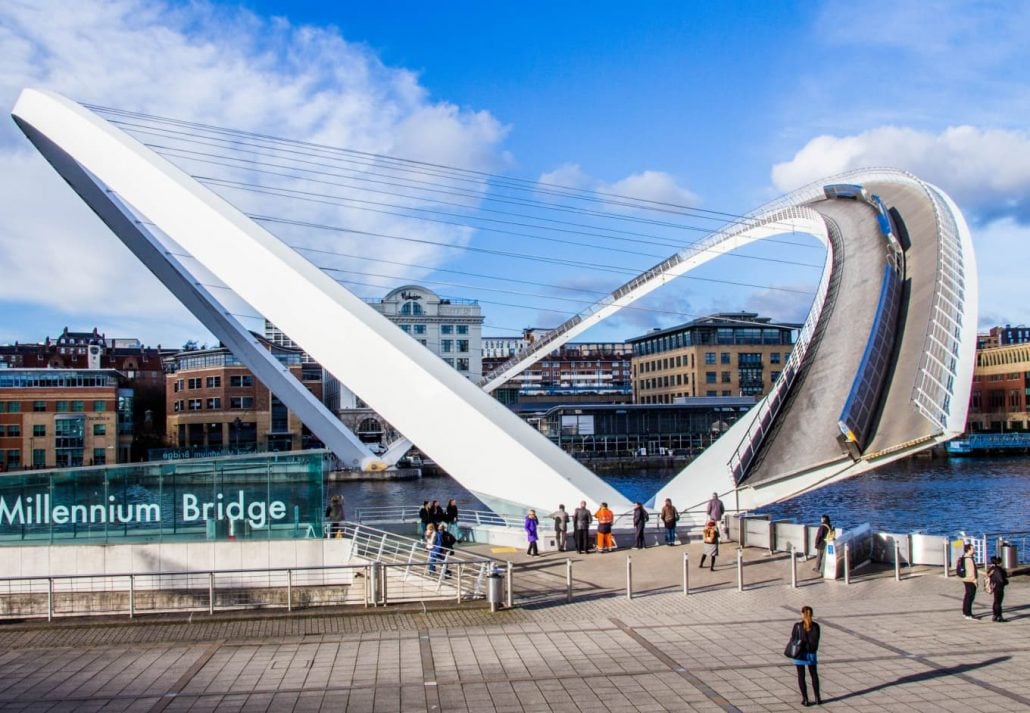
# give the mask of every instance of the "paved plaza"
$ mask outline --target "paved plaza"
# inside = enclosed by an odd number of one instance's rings
[[[1030,711],[1030,581],[1016,576],[1007,593],[1008,624],[991,623],[988,597],[980,592],[974,622],[960,615],[961,584],[937,570],[917,569],[896,583],[892,570],[860,572],[850,585],[816,579],[807,563],[799,563],[800,587],[789,587],[789,559],[748,549],[745,592],[737,592],[733,556],[721,558],[716,573],[698,569],[699,546],[574,556],[575,600],[565,603],[565,554],[530,559],[515,554],[516,609],[491,613],[479,603],[453,609],[400,606],[371,611],[256,612],[232,616],[180,615],[139,619],[7,623],[0,626],[0,710],[45,711],[609,711],[781,711],[801,708],[793,667],[781,654],[800,606],[810,604],[822,626],[819,668],[825,709],[840,711]],[[691,595],[682,593],[682,554],[691,554]],[[633,556],[634,599],[625,598],[626,554]]]

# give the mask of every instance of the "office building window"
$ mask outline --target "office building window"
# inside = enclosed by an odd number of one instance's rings
[[[84,402],[80,400],[76,400],[71,402],[71,407],[73,412],[84,412]]]
[[[254,401],[253,397],[232,397],[230,400],[230,409],[253,409]]]
[[[468,335],[468,325],[457,325],[456,329],[458,335]]]
[[[446,334],[448,335],[453,334],[453,329],[454,329],[453,325],[441,325],[440,329],[442,334]]]
[[[720,352],[720,364],[731,364],[730,353],[726,352]]]
[[[92,432],[94,436],[102,436],[106,435],[106,424],[100,423],[93,424]]]
[[[46,402],[38,400],[33,402],[33,412],[46,412]]]
[[[56,412],[67,412],[69,408],[68,402],[60,400],[56,402]]]
[[[721,383],[731,383],[731,377],[730,372],[724,371],[721,374]]]
[[[16,424],[6,426],[6,435],[9,437],[20,437],[21,433],[20,429],[20,425]]]
[[[413,328],[415,334],[426,334],[426,325],[422,324],[416,324]]]
[[[723,390],[721,394],[724,397],[728,397],[732,395],[730,390]]]
[[[780,364],[780,353],[776,352],[773,352],[769,354],[771,364]]]
[[[401,330],[406,333],[409,334],[411,333],[411,325],[409,324],[401,324],[400,327]]]
[[[469,371],[469,358],[457,358],[456,361],[456,369],[459,371]]]
[[[207,377],[206,382],[207,388],[219,388],[221,385],[221,376],[215,376],[213,377]]]
[[[444,358],[445,363],[449,366],[454,367],[455,363],[453,358]]]
[[[20,468],[21,463],[20,459],[21,455],[20,450],[11,449],[6,451],[7,468],[10,470]]]
[[[453,340],[449,339],[441,339],[441,351],[444,353],[448,353],[452,352],[453,348]]]
[[[706,384],[713,384],[717,383],[717,377],[716,372],[706,372]]]
[[[235,376],[230,376],[230,387],[236,388],[245,387],[249,387],[253,385],[253,377],[250,375],[237,375]]]
[[[106,465],[106,449],[102,448],[93,448],[93,465]]]
[[[400,311],[401,315],[423,315],[423,309],[420,303],[413,301],[408,301],[403,304]]]
[[[46,453],[45,449],[33,449],[32,456],[33,459],[32,464],[34,468],[43,468],[46,464]]]
[[[208,398],[206,406],[207,409],[221,409],[221,398]]]
[[[95,412],[102,412],[106,411],[106,402],[102,400],[94,400],[92,406],[92,410]]]
[[[46,436],[46,425],[42,424],[33,424],[33,430],[32,435],[35,437]]]
[[[189,410],[201,410],[202,406],[202,399],[190,399],[187,405]]]
[[[457,351],[460,353],[469,353],[469,340],[465,340],[459,339],[457,342]]]
[[[21,411],[21,401],[10,401],[8,402],[0,402],[0,413],[4,412],[5,410],[9,413],[17,413]]]
[[[705,352],[705,364],[714,365],[716,362],[716,354],[713,352]]]

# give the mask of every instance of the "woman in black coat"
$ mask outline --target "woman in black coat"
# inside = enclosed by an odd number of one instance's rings
[[[986,576],[990,583],[993,595],[993,622],[1006,622],[1002,615],[1002,606],[1004,595],[1004,590],[1008,583],[1008,578],[1006,570],[1002,566],[1000,557],[995,556],[991,558],[991,566],[987,569]]]
[[[802,619],[794,624],[790,640],[797,640],[801,642],[801,652],[798,658],[792,660],[796,667],[798,684],[802,697],[802,705],[810,706],[806,682],[805,669],[806,665],[812,679],[812,686],[816,704],[821,705],[820,689],[817,668],[817,652],[819,644],[820,632],[819,624],[813,621],[813,609],[809,606],[804,606],[801,611]]]

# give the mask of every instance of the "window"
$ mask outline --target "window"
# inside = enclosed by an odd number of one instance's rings
[[[457,358],[456,361],[456,369],[459,371],[469,371],[469,358]]]
[[[706,384],[715,384],[717,381],[717,377],[716,372],[711,372],[706,372]],[[715,395],[714,394],[709,395]]]
[[[187,383],[188,389],[192,390],[202,388],[202,378],[197,377],[195,378],[190,378]]]
[[[102,436],[106,435],[106,424],[102,423],[94,423],[92,430],[93,436]]]
[[[728,397],[732,395],[730,390],[723,390],[721,394],[724,397]]]
[[[681,367],[682,365],[682,357],[678,355],[675,359],[675,363],[676,367]]]
[[[56,412],[68,412],[68,401],[56,401]]]
[[[409,334],[411,333],[411,325],[409,324],[402,324],[401,323],[400,328],[404,333]]]
[[[731,383],[731,377],[730,372],[724,370],[721,374],[721,383]]]
[[[769,353],[770,363],[773,364],[780,364],[780,353],[776,352]]]
[[[453,325],[441,325],[440,329],[442,334],[446,334],[448,335],[453,334],[453,329],[454,329]]]
[[[9,437],[20,437],[21,434],[20,425],[16,424],[8,425],[6,429],[6,435]]]
[[[458,339],[457,342],[457,351],[460,353],[469,353],[469,340],[465,339]]]
[[[711,365],[716,363],[716,354],[713,352],[705,352],[705,364]]]
[[[453,348],[453,340],[449,339],[441,339],[441,349],[442,353],[448,353],[452,352]]]
[[[43,468],[46,464],[46,453],[45,449],[33,449],[32,454],[33,459],[32,464],[34,468]]]
[[[444,358],[445,363],[454,368],[455,364],[455,363],[453,358]]]
[[[188,410],[201,410],[202,406],[202,399],[190,399],[187,404]]]
[[[17,413],[21,411],[21,401],[11,401],[6,403],[6,411],[9,413]],[[0,412],[4,411],[4,403],[0,403]]]
[[[417,324],[413,326],[414,334],[426,334],[426,325],[422,324]]]
[[[771,371],[770,374],[771,382],[774,383],[778,380],[779,377],[781,372],[777,371]]]
[[[46,436],[46,424],[33,424],[33,431],[32,435],[35,437],[39,437]]]
[[[221,409],[221,398],[207,398],[206,409]]]
[[[182,400],[178,400],[174,402],[174,407],[173,409],[175,412],[179,412],[183,410],[183,404],[184,402]]]
[[[717,395],[717,392],[714,390],[708,390],[706,393],[707,396],[711,396],[713,397]]]
[[[33,402],[33,412],[46,412],[46,402],[44,401],[38,400]]]
[[[413,301],[408,301],[403,304],[400,311],[401,315],[419,315],[423,314],[423,309],[420,303]]]
[[[177,392],[184,390],[184,382],[181,378],[175,382],[174,389],[174,391]]]
[[[230,400],[230,409],[253,409],[254,401],[253,397],[232,397]]]
[[[94,448],[93,451],[93,458],[92,456],[93,465],[106,465],[106,448]]]
[[[71,407],[73,412],[84,412],[84,402],[80,400],[76,400],[71,402]]]
[[[92,410],[95,412],[102,412],[106,411],[106,407],[107,405],[106,401],[100,400],[95,400],[92,404]]]
[[[456,329],[458,335],[468,335],[468,325],[457,325]]]
[[[215,376],[213,377],[206,377],[206,388],[217,388],[221,387],[221,376]]]
[[[20,457],[21,455],[20,450],[10,450],[6,450],[7,468],[12,470],[20,467]]]
[[[237,375],[235,376],[230,376],[230,387],[240,388],[241,387],[249,387],[253,385],[253,379],[252,375]]]
[[[720,364],[731,364],[730,353],[726,352],[720,352]]]

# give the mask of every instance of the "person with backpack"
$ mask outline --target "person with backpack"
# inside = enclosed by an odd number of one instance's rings
[[[669,546],[674,546],[676,539],[676,526],[679,519],[679,513],[673,505],[670,498],[666,498],[665,503],[660,513],[660,517],[665,528],[665,543]]]
[[[704,547],[699,567],[704,568],[706,556],[711,558],[710,571],[714,571],[715,562],[719,552],[719,540],[720,536],[716,521],[710,519],[703,531],[703,539]]]
[[[449,530],[446,523],[440,523],[438,530],[438,534],[440,542],[440,554],[439,559],[444,562],[445,572],[445,576],[449,577],[451,573],[449,568],[446,563],[448,562],[450,556],[454,553],[454,549],[457,539]]]
[[[987,569],[985,579],[984,589],[985,593],[993,595],[993,603],[992,610],[994,622],[1006,622],[1002,615],[1002,604],[1004,596],[1004,590],[1008,583],[1008,576],[1006,571],[1002,565],[1000,557],[995,556],[991,558],[991,564]]]
[[[964,617],[969,620],[973,620],[972,607],[977,589],[978,574],[977,567],[973,553],[973,544],[964,544],[963,553],[957,561],[955,569],[957,575],[963,583],[965,591],[962,606],[962,612]]]
[[[644,532],[645,526],[649,519],[649,515],[640,502],[636,502],[633,511],[633,523],[635,531],[635,548],[640,549],[645,548]]]

